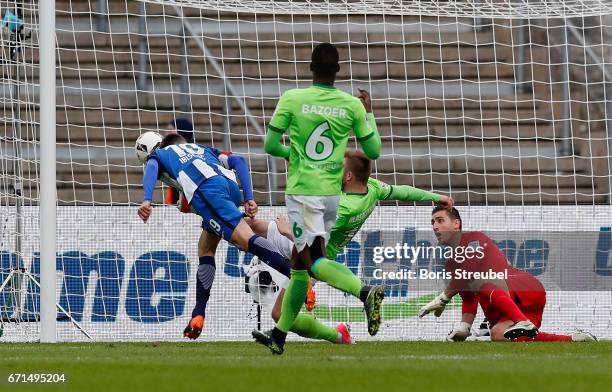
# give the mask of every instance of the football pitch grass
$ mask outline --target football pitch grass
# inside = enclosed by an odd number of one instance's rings
[[[492,391],[505,390],[520,391],[609,390],[612,386],[612,342],[582,343],[501,343],[479,342],[454,343],[436,342],[362,342],[349,346],[340,346],[322,343],[304,343],[288,342],[284,356],[272,356],[266,348],[251,342],[197,343],[134,343],[34,344],[0,343],[0,391],[49,391],[53,390],[76,391],[260,391],[298,392],[303,391],[454,391]],[[8,384],[5,377],[11,373],[65,373],[66,384],[46,385]]]

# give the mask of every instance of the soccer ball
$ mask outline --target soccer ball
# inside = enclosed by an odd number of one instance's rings
[[[251,265],[245,266],[246,278],[246,284],[245,291],[251,294],[255,303],[266,305],[272,305],[275,301],[276,297],[276,293],[279,289],[271,274],[257,258],[253,258]]]
[[[143,164],[145,164],[147,159],[154,149],[158,147],[162,140],[162,136],[158,132],[150,131],[139,136],[136,142],[135,148],[137,157],[139,161]]]

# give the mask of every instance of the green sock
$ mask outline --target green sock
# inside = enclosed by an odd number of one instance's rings
[[[281,316],[276,326],[276,328],[284,332],[288,332],[293,324],[301,308],[304,304],[307,295],[309,279],[309,275],[307,270],[293,270],[292,268],[290,281],[284,296],[281,309]]]
[[[338,342],[338,332],[334,329],[320,322],[311,315],[303,313],[297,314],[297,316],[290,330],[292,332],[306,338],[324,340],[334,343]]]
[[[320,258],[315,262],[311,268],[311,270],[317,280],[323,281],[335,288],[359,298],[362,285],[361,281],[346,265],[324,258]]]

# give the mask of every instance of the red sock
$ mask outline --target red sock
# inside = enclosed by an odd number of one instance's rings
[[[534,337],[529,337],[525,336],[517,338],[512,340],[514,342],[537,341],[543,342],[564,341],[572,341],[571,336],[567,335],[562,335],[540,332]]]
[[[479,294],[489,299],[490,303],[493,305],[503,313],[503,315],[515,322],[529,320],[518,307],[516,303],[512,299],[507,292],[503,290],[491,283],[486,283],[481,286]]]

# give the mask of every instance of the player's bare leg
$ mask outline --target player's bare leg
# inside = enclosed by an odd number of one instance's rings
[[[253,230],[245,220],[242,220],[236,227],[233,232],[231,237],[230,242],[243,251],[248,251],[248,242],[251,237],[255,234]]]
[[[267,237],[267,234],[269,222],[264,220],[256,219],[249,219],[245,220],[245,222],[251,229],[254,233],[261,236],[265,238]]]
[[[198,248],[199,264],[196,276],[196,303],[192,313],[192,318],[183,332],[184,336],[190,339],[197,339],[200,335],[204,327],[205,311],[214,279],[216,268],[214,258],[216,250],[221,238],[214,234],[203,230],[198,241]]]
[[[284,288],[280,290],[273,307],[271,314],[272,319],[276,322],[280,319],[282,308],[282,303],[284,296],[285,292]]]
[[[271,221],[258,219],[256,217],[251,219],[245,219],[245,223],[249,226],[254,233],[263,237],[267,237],[268,226]],[[277,225],[279,232],[284,235],[290,239],[293,237],[287,235],[281,231],[281,226]],[[277,223],[280,217],[280,216],[275,219]],[[286,221],[286,216],[285,219]]]

